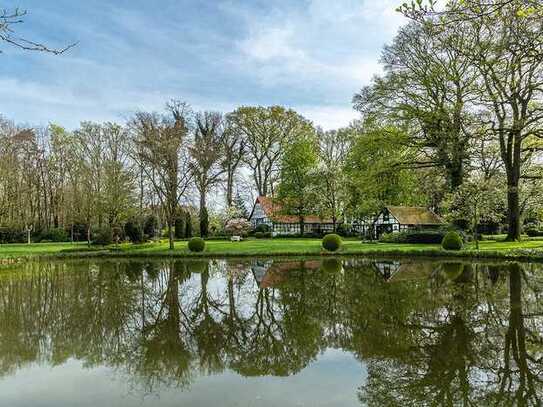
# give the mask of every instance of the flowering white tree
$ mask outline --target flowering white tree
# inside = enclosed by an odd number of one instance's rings
[[[237,219],[232,219],[227,222],[225,228],[226,232],[232,235],[246,235],[250,229],[251,225],[249,221],[245,219],[239,218],[235,218]]]

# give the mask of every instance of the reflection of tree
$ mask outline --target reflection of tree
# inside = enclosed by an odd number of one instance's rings
[[[142,349],[140,365],[138,367],[138,373],[143,376],[148,385],[152,387],[153,382],[162,382],[169,379],[179,386],[189,385],[191,376],[190,365],[192,356],[186,344],[181,336],[181,313],[179,287],[182,280],[191,277],[185,271],[182,263],[168,262],[167,267],[168,276],[166,289],[157,314],[153,321],[145,325],[141,343]]]
[[[341,262],[326,259],[326,265],[316,261],[271,261],[260,264],[256,274],[253,261],[141,261],[137,260],[49,262],[24,264],[19,272],[0,274],[0,373],[7,375],[32,362],[60,364],[71,358],[82,360],[86,366],[106,365],[126,373],[134,384],[153,391],[164,385],[186,387],[200,374],[219,373],[229,368],[244,376],[289,375],[299,372],[327,348],[340,348],[351,352],[367,366],[368,380],[361,388],[360,398],[369,405],[537,405],[541,403],[543,368],[542,308],[540,268],[520,266],[418,263],[404,263],[387,279],[368,261],[351,259]]]
[[[387,350],[368,359],[368,378],[360,393],[360,400],[367,405],[417,405],[541,405],[542,364],[541,359],[542,345],[541,330],[531,332],[531,349],[526,346],[526,333],[523,325],[522,300],[534,300],[528,293],[521,293],[521,272],[519,264],[509,266],[509,302],[503,284],[495,289],[500,279],[496,267],[468,267],[460,277],[449,283],[449,288],[431,292],[430,298],[423,300],[406,314],[403,322],[397,321],[398,331],[403,333],[406,342],[392,341],[389,346],[376,344],[369,346]],[[429,304],[438,299],[434,312],[422,313],[424,301]],[[481,294],[487,298],[486,306],[477,298]],[[441,299],[431,297],[437,294],[446,296]],[[366,339],[372,343],[374,339],[370,334]],[[405,342],[411,343],[406,350]],[[379,336],[378,341],[387,339]],[[480,276],[486,279],[479,281]]]

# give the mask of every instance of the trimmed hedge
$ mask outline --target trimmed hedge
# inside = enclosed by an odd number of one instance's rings
[[[26,243],[26,232],[16,229],[7,227],[0,227],[0,244],[9,243]]]
[[[443,230],[407,230],[409,231],[396,232],[392,233],[384,234],[380,237],[379,241],[386,243],[414,243],[437,244],[441,244],[447,232]]]
[[[329,234],[325,236],[324,237],[322,241],[322,247],[326,250],[332,252],[334,252],[340,249],[342,244],[342,240],[340,236],[336,234]]]
[[[536,227],[529,227],[525,229],[525,233],[530,237],[538,237],[543,236],[543,230],[541,230]]]
[[[463,246],[463,242],[461,237],[458,233],[454,231],[449,231],[444,237],[441,244],[444,250],[452,250],[456,251],[461,250]]]
[[[205,240],[199,237],[195,237],[190,239],[188,243],[188,247],[189,251],[194,252],[203,252],[205,248]]]
[[[265,224],[260,224],[255,227],[255,236],[258,232],[262,233],[266,233],[270,232],[270,228],[269,225]]]
[[[39,238],[40,241],[61,242],[66,242],[70,240],[65,230],[61,228],[54,228],[49,230],[42,233]]]

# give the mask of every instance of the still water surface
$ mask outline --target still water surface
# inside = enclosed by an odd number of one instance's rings
[[[0,406],[309,406],[541,406],[543,396],[543,266],[530,264],[452,263],[352,259],[164,261],[122,260],[102,260],[34,262],[0,269]]]

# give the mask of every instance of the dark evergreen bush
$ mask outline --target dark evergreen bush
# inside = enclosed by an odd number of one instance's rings
[[[461,237],[457,232],[453,231],[449,231],[443,238],[441,245],[446,250],[461,250],[463,246],[463,242]]]
[[[535,226],[531,225],[531,226],[525,228],[525,233],[530,237],[538,237],[543,236],[543,231],[539,229]]]
[[[325,236],[324,237],[322,241],[322,246],[325,250],[333,252],[338,251],[342,244],[342,240],[340,236],[336,234],[329,234]]]
[[[179,215],[175,220],[175,238],[178,239],[184,239],[186,235],[186,226],[185,224],[186,218],[184,214]]]
[[[255,238],[260,239],[264,238],[264,232],[257,231],[256,233],[255,231],[255,235],[254,233]]]
[[[185,212],[185,238],[191,238],[193,235],[192,222],[192,218],[189,212]]]
[[[270,228],[269,225],[265,224],[260,224],[255,227],[255,232],[259,232],[264,233],[270,232]]]
[[[188,243],[188,247],[191,252],[200,252],[204,251],[205,247],[205,242],[202,238],[198,237],[194,237],[193,239],[192,237]]]
[[[24,231],[13,228],[7,227],[2,227],[0,230],[0,243],[4,244],[5,243],[26,243],[26,234]]]
[[[155,237],[158,233],[158,218],[154,215],[150,215],[145,218],[143,229],[144,234],[151,238]]]
[[[125,223],[124,230],[127,237],[132,243],[140,243],[144,240],[143,235],[143,230],[141,226],[141,222],[136,218],[132,218]]]

